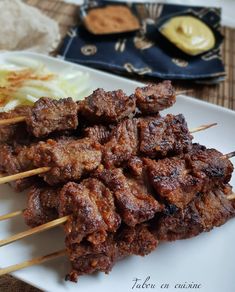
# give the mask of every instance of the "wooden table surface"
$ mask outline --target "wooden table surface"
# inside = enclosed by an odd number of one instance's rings
[[[225,35],[225,40],[222,49],[222,54],[225,65],[226,73],[227,75],[226,80],[218,85],[196,85],[187,81],[175,82],[177,90],[191,89],[190,95],[203,100],[235,110],[235,29],[223,27],[221,32]],[[60,31],[63,39],[70,27],[77,23],[78,8],[76,5],[70,4],[57,0],[25,0],[25,2],[42,10],[45,14],[54,19],[60,24]],[[25,283],[7,275],[7,276],[0,277],[0,291],[9,292],[38,292],[41,291]]]

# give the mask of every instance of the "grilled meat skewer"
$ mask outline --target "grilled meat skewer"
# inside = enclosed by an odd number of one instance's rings
[[[83,100],[76,103],[70,98],[66,98],[58,100],[43,97],[37,101],[32,108],[24,106],[24,110],[15,109],[12,112],[1,114],[2,119],[9,119],[9,129],[6,128],[7,120],[0,121],[0,125],[5,125],[0,129],[1,133],[0,143],[11,142],[13,136],[17,135],[17,127],[13,124],[11,118],[18,117],[17,123],[19,118],[26,123],[28,132],[32,135],[38,138],[47,136],[53,132],[57,132],[76,129],[80,118],[93,124],[100,123],[116,123],[122,119],[132,117],[137,110],[136,103],[145,114],[147,108],[150,114],[154,114],[161,110],[169,107],[175,103],[175,92],[170,81],[165,81],[161,83],[149,85],[143,88],[137,88],[135,94],[128,96],[121,90],[111,91],[105,91],[102,89],[97,89],[89,96]],[[22,122],[19,124],[22,126]]]
[[[93,212],[85,213],[81,210],[89,210],[90,203],[80,194],[84,194],[84,190],[70,183],[65,186],[69,193],[62,191],[62,198],[65,199],[59,209],[66,210],[66,214],[71,213],[70,219],[65,223],[66,242],[65,242],[72,266],[72,271],[66,278],[75,282],[78,276],[85,274],[89,274],[98,271],[109,272],[116,261],[123,257],[131,254],[146,255],[155,249],[159,241],[169,241],[188,238],[195,236],[203,232],[210,231],[213,227],[222,225],[228,220],[235,216],[235,204],[226,198],[231,192],[231,187],[228,185],[224,185],[207,193],[201,193],[195,196],[194,200],[183,209],[179,209],[169,204],[164,210],[156,215],[152,220],[132,226],[128,226],[124,223],[120,224],[120,217],[112,204],[107,214],[103,208],[103,218],[107,220],[102,222],[98,218]],[[24,214],[26,222],[36,222],[40,216],[45,219],[52,219],[55,214],[56,205],[60,204],[60,200],[58,200],[58,193],[51,194],[45,189],[39,193],[37,189],[36,193],[30,192],[34,202],[30,199],[30,203]],[[96,189],[102,185],[93,179],[87,179],[83,185],[90,184],[97,184]],[[99,195],[94,197],[99,207]],[[43,207],[37,210],[32,208],[34,205]],[[100,232],[106,228],[106,233]],[[87,204],[81,203],[82,199]],[[108,227],[103,227],[109,222]],[[50,211],[50,205],[54,207]]]
[[[163,157],[169,154],[177,154],[187,152],[192,148],[192,137],[189,132],[187,125],[182,115],[168,115],[165,117],[150,117],[123,120],[107,134],[108,131],[104,132],[104,128],[99,127],[93,128],[93,138],[89,129],[87,135],[92,138],[86,138],[80,139],[69,137],[65,137],[34,143],[30,146],[24,146],[14,147],[6,145],[1,146],[0,159],[0,170],[9,174],[13,174],[44,166],[51,167],[48,173],[42,174],[45,181],[51,185],[53,185],[71,180],[78,180],[83,175],[97,168],[99,164],[104,163],[106,167],[110,167],[123,166],[132,156],[148,154],[152,157]],[[103,145],[93,140],[98,138]],[[104,143],[105,139],[108,142]]]

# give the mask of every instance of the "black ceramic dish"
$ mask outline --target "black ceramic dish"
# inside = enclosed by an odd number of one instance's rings
[[[98,38],[106,37],[107,38],[111,37],[109,38],[117,37],[115,38],[124,37],[130,37],[134,35],[140,29],[117,33],[117,32],[112,33],[98,34],[92,34],[86,27],[84,21],[89,11],[95,8],[100,8],[112,5],[113,6],[125,6],[129,8],[133,14],[138,20],[140,25],[141,23],[141,22],[138,14],[134,6],[130,6],[128,5],[124,2],[112,2],[106,1],[96,0],[94,1],[85,1],[83,5],[80,6],[80,9],[79,14],[81,23],[80,24],[84,26],[89,34],[96,36]]]

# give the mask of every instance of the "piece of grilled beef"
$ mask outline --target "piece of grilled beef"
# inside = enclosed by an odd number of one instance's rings
[[[78,102],[78,115],[84,119],[94,124],[99,123],[115,123],[119,121],[124,118],[133,116],[134,112],[135,112],[136,108],[135,98],[127,96],[122,90],[110,91],[104,91],[103,89],[99,88],[90,95],[83,100]]]
[[[57,188],[48,186],[44,184],[36,184],[30,188],[28,193],[27,202],[27,208],[25,209],[23,214],[26,224],[31,227],[35,227],[46,223],[59,217],[58,211],[59,205],[59,195],[61,188]]]
[[[10,125],[0,126],[0,148],[2,143],[3,144],[14,145],[23,144],[30,144],[28,143],[32,141],[32,136],[28,133],[27,128],[25,122],[22,122]],[[30,106],[20,106],[9,112],[1,112],[0,115],[0,120],[5,119],[9,119],[21,116],[25,116],[29,114],[30,110]]]
[[[155,158],[160,158],[189,152],[192,147],[192,137],[189,131],[183,115],[171,115],[169,114],[164,117],[158,115],[151,117],[128,119],[123,120],[110,132],[109,141],[104,146],[104,164],[108,167],[116,166],[121,166],[132,157],[137,155]]]
[[[19,145],[14,147],[6,144],[2,144],[1,146],[0,144],[0,171],[9,175],[17,174],[17,173],[29,170],[30,169],[34,168],[34,166],[31,161],[27,159],[28,149],[30,149],[26,146],[23,146]],[[17,191],[22,191],[26,189],[38,181],[38,176],[33,176],[35,177],[30,177],[23,179],[19,179],[14,181],[10,183],[13,188]]]
[[[196,196],[192,202],[187,205],[184,209],[170,208],[164,213],[158,219],[154,221],[153,225],[158,239],[164,241],[171,241],[193,237],[203,232],[207,232],[214,228],[222,225],[231,218],[235,216],[235,206],[234,202],[227,199],[226,196],[231,193],[231,188],[229,185],[225,185],[205,193],[201,193]]]
[[[93,175],[103,182],[113,193],[114,195],[118,210],[121,215],[124,222],[129,226],[135,226],[135,225],[146,221],[154,217],[155,213],[162,211],[163,207],[149,192],[148,189],[143,180],[130,177],[124,175],[122,169],[104,169],[100,166]]]
[[[102,156],[101,145],[93,140],[88,138],[82,139],[64,139],[54,140],[50,139],[46,141],[39,142],[34,148],[34,146],[28,151],[27,155],[27,159],[33,161],[34,167],[41,167],[45,166],[50,167],[49,171],[41,175],[46,182],[50,185],[55,185],[60,183],[64,183],[73,180],[75,181],[80,179],[84,175],[86,175],[97,168],[101,164]]]
[[[175,103],[176,99],[175,90],[169,80],[168,80],[155,84],[150,84],[145,87],[140,88],[140,87],[136,88],[134,96],[136,97],[136,103],[138,108],[140,109],[142,114],[148,114],[146,115],[154,114],[167,108],[171,106]]]
[[[103,154],[104,160],[104,164],[108,167],[119,166],[130,159],[133,155],[137,155],[138,151],[138,119],[126,119],[118,123],[117,127],[114,128],[110,135],[109,141],[104,145]]]
[[[87,137],[96,141],[103,145],[105,143],[110,139],[111,131],[110,127],[102,125],[93,125],[95,126],[87,127],[83,130],[83,136],[86,137]]]
[[[149,183],[154,187],[156,194],[169,204],[173,204],[180,208],[184,208],[195,196],[196,193],[203,192],[208,192],[216,187],[229,182],[233,171],[233,166],[229,159],[225,158],[222,153],[214,149],[208,149],[202,145],[195,144],[190,152],[176,157],[166,158],[156,161],[146,158],[143,159],[145,167],[146,175],[149,179]]]
[[[158,241],[145,224],[141,224],[134,227],[123,226],[115,233],[110,233],[106,239],[102,244],[95,245],[85,241],[79,244],[71,244],[66,241],[66,246],[69,256],[72,268],[70,273],[67,275],[66,279],[71,281],[76,282],[80,275],[91,274],[99,271],[107,273],[110,272],[114,264],[119,260],[130,255],[137,255],[144,256],[150,253],[157,247]]]
[[[114,197],[112,193],[103,183],[96,179],[92,178],[84,179],[80,184],[72,183],[73,182],[68,183],[61,189],[59,197],[59,205],[58,212],[60,217],[71,215],[65,225],[66,242],[79,244],[84,239],[94,244],[98,244],[104,242],[107,236],[108,232],[115,232],[118,228],[121,222],[121,218],[118,214],[114,202]]]
[[[165,157],[171,155],[175,155],[187,152],[191,149],[192,145],[192,140],[193,138],[189,131],[187,124],[183,115],[182,114],[176,115],[169,114],[164,117],[139,118],[139,123],[140,134],[139,141],[139,152],[143,155],[154,158],[158,158]]]
[[[59,100],[43,97],[38,100],[31,109],[26,116],[26,122],[28,130],[31,133],[36,137],[44,137],[54,132],[59,132],[67,130],[75,130],[78,125],[77,108],[77,104],[70,98],[64,98]]]

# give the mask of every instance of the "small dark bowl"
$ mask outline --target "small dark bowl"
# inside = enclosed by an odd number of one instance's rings
[[[128,7],[138,20],[141,27],[141,22],[137,13],[135,9],[123,2],[113,2],[98,0],[94,0],[96,1],[85,1],[83,5],[80,6],[79,14],[81,23],[86,29],[88,33],[98,38],[107,37],[107,38],[111,38],[116,37],[114,38],[125,37],[130,37],[134,35],[139,29],[129,31],[100,34],[94,34],[87,29],[84,23],[84,19],[85,19],[89,11],[96,8],[100,8],[112,5],[113,6],[120,6],[120,5]]]
[[[160,45],[171,52],[171,53],[174,52],[174,55],[178,55],[178,54],[182,57],[187,58],[188,57],[192,58],[204,55],[210,51],[218,49],[222,43],[224,38],[220,31],[211,26],[211,24],[209,23],[204,19],[200,17],[195,13],[191,10],[187,11],[178,13],[170,14],[164,17],[158,19],[157,24],[156,22],[157,31],[157,35],[158,43],[160,40]],[[161,29],[165,23],[166,23],[172,18],[179,16],[192,16],[198,19],[207,25],[211,30],[214,35],[215,39],[215,43],[214,47],[208,50],[201,53],[195,55],[191,55],[183,51],[174,44],[167,38],[161,33]]]

